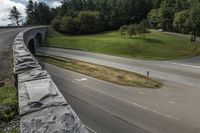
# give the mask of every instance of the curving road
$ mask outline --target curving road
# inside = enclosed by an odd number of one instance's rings
[[[163,88],[154,90],[155,89],[146,89],[120,86],[116,85],[72,72],[47,64],[45,66],[48,71],[51,75],[61,91],[68,101],[73,107],[82,120],[92,132],[105,133],[111,132],[115,133],[128,132],[126,133],[138,132],[173,133],[196,133],[200,132],[200,119],[197,114],[200,114],[200,108],[199,104],[200,98],[200,88],[199,84],[200,78],[200,72],[199,57],[194,58],[181,61],[147,61],[124,58],[73,50],[50,48],[41,48],[38,50],[42,53],[54,55],[62,57],[71,58],[117,68],[140,73],[145,75],[147,71],[150,71],[151,77],[161,80],[165,84]],[[135,131],[142,128],[143,130]],[[80,80],[82,79],[88,79],[86,80]]]
[[[4,73],[8,70],[5,70],[9,67],[7,67],[8,63],[7,62],[8,56],[7,56],[9,52],[12,49],[10,49],[15,38],[17,34],[21,31],[25,29],[26,28],[5,28],[1,29],[0,27],[0,80],[3,79]]]

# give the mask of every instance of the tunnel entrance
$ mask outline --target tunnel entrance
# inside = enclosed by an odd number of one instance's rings
[[[36,42],[36,46],[42,46],[42,34],[41,33],[37,33],[35,38]]]
[[[28,44],[28,48],[31,53],[34,54],[36,53],[35,48],[35,46],[34,39],[31,39]]]

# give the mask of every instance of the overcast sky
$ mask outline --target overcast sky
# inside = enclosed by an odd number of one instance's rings
[[[28,0],[0,0],[0,26],[5,26],[11,23],[8,19],[9,12],[12,7],[15,6],[16,6],[18,10],[22,13],[23,18],[27,17],[26,16],[25,11],[25,7],[27,3]],[[60,4],[59,0],[34,0],[32,1],[37,1],[37,2],[41,1],[46,3],[51,7],[56,7],[60,5]]]

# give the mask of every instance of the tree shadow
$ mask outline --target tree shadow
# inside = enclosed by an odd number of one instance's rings
[[[160,43],[158,44],[164,44],[164,41],[152,38],[144,38],[145,41],[151,43],[158,43],[156,44]]]

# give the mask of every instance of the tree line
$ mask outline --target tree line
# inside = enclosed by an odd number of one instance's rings
[[[26,12],[27,16],[25,24],[30,25],[35,25],[39,24],[46,25],[52,24],[52,27],[58,31],[68,34],[78,34],[93,33],[101,31],[114,30],[118,29],[124,25],[130,25],[132,30],[126,30],[127,32],[132,31],[134,26],[136,31],[141,26],[140,22],[148,20],[152,28],[159,29],[166,31],[181,32],[179,33],[191,34],[194,36],[190,40],[195,42],[196,36],[200,34],[200,0],[60,0],[62,6],[55,8],[51,8],[46,4],[42,2],[34,2],[31,0],[29,0],[26,6]],[[19,22],[19,18],[20,14],[15,7],[11,11],[10,15],[10,19]]]
[[[153,5],[152,0],[62,0],[62,6],[57,9],[58,13],[56,19],[52,22],[52,26],[58,31],[69,34],[77,34],[92,33],[102,31],[119,29],[120,26],[133,23],[140,23],[140,21],[147,17],[148,13],[152,8]]]
[[[161,2],[160,0],[160,5],[158,5],[153,9],[149,12],[148,17],[149,21],[150,21],[153,28],[160,29],[167,31],[178,32],[186,34],[191,34],[193,35],[191,39],[191,41],[195,41],[198,34],[199,36],[200,32],[200,0],[162,0]]]

